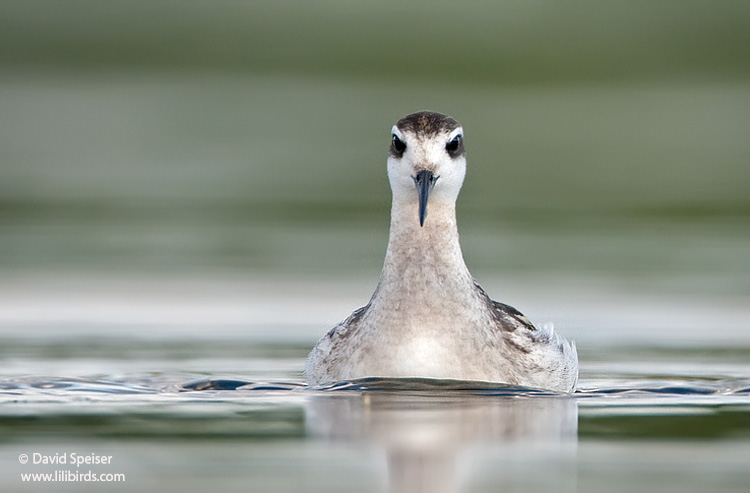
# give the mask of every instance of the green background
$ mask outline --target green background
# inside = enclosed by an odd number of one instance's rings
[[[750,264],[750,5],[745,2],[536,2],[230,1],[204,2],[159,0],[118,2],[80,1],[5,1],[0,4],[0,271],[229,271],[329,275],[377,275],[385,249],[391,196],[384,170],[390,127],[402,115],[426,108],[455,116],[465,127],[469,169],[458,210],[466,261],[475,273],[582,273],[624,279],[656,275],[695,276],[733,292],[749,292]]]

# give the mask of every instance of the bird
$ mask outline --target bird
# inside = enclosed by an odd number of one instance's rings
[[[456,218],[456,203],[467,169],[463,127],[452,117],[437,112],[421,111],[399,119],[392,128],[387,163],[387,173],[392,193],[389,240],[380,279],[370,301],[330,330],[316,344],[306,360],[304,373],[307,383],[312,386],[370,377],[393,378],[420,378],[487,382],[566,393],[574,392],[578,378],[578,358],[575,343],[569,342],[550,326],[537,326],[512,306],[492,300],[469,272],[460,247]]]

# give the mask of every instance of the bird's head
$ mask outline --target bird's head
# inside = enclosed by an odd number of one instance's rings
[[[462,128],[456,120],[443,114],[423,111],[409,115],[401,119],[393,126],[387,167],[394,200],[418,203],[418,218],[422,227],[427,215],[428,199],[430,203],[441,202],[453,204],[456,200],[463,182],[466,170],[466,163]]]

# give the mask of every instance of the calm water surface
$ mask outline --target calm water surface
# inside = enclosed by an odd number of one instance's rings
[[[354,283],[324,283],[313,290],[310,281],[253,284],[236,281],[180,283],[78,281],[63,294],[51,280],[28,279],[6,294],[1,333],[0,426],[3,491],[143,491],[203,491],[220,485],[224,491],[602,491],[662,490],[667,491],[746,491],[750,481],[750,346],[740,338],[716,340],[682,320],[686,314],[672,314],[684,328],[682,339],[671,328],[659,337],[643,338],[650,326],[630,320],[638,344],[618,336],[617,322],[600,331],[584,320],[578,328],[559,328],[577,339],[582,365],[578,392],[570,396],[480,383],[419,380],[360,380],[310,390],[300,380],[304,358],[333,312],[343,311],[368,288]],[[21,474],[63,471],[124,474],[124,484],[80,482],[24,483]],[[71,465],[73,454],[112,456],[109,464]],[[36,456],[66,456],[67,464],[33,464]],[[292,294],[304,314],[279,313]],[[745,312],[727,313],[727,325],[740,324]],[[618,302],[640,302],[636,294],[624,301],[620,292]],[[30,456],[26,465],[19,461],[21,453]]]

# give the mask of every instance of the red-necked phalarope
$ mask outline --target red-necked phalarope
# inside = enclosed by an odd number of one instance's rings
[[[380,281],[369,303],[328,332],[317,344],[308,357],[305,372],[307,381],[312,384],[368,377],[415,377],[488,381],[565,392],[574,390],[579,373],[576,347],[552,330],[537,327],[513,307],[491,300],[473,278],[463,260],[456,223],[455,205],[466,171],[463,129],[456,120],[438,113],[420,112],[405,116],[393,126],[387,169],[393,194],[389,242]]]

